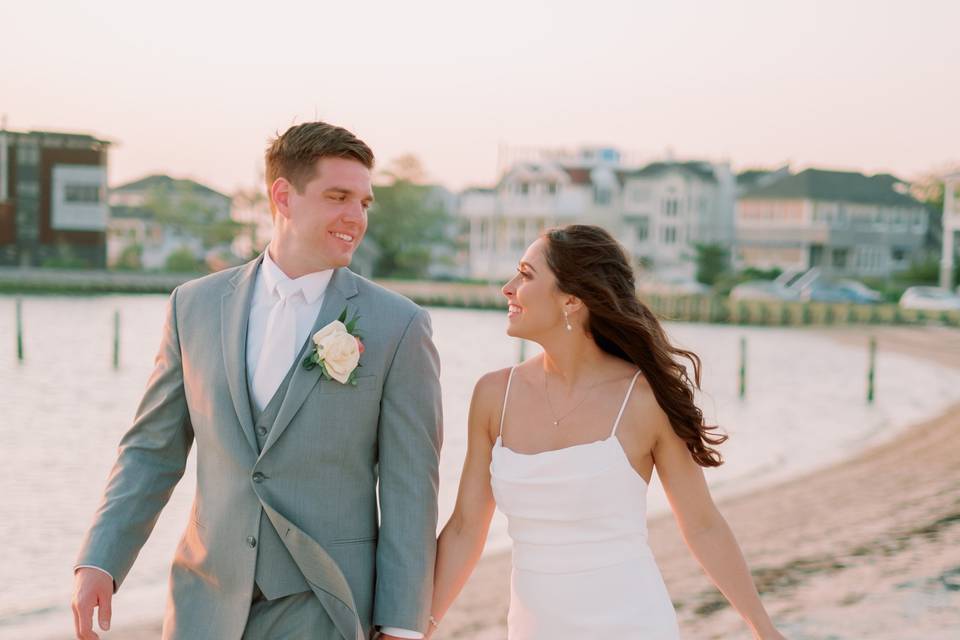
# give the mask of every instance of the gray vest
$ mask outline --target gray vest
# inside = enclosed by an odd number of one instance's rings
[[[255,582],[266,598],[271,600],[311,589],[268,518],[261,514],[257,547]],[[294,372],[301,364],[304,354],[300,353],[276,392],[262,412],[257,407],[251,390],[249,394],[251,413],[254,421],[258,452],[262,450],[276,419]]]

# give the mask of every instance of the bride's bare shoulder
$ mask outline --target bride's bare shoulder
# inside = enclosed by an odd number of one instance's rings
[[[495,405],[503,398],[511,371],[509,367],[489,372],[480,377],[475,386],[473,395],[474,399],[474,403],[481,402],[486,405],[491,402]]]

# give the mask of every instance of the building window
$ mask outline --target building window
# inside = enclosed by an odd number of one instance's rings
[[[664,244],[675,244],[677,237],[677,228],[672,226],[668,226],[663,228],[663,238]]]
[[[649,236],[649,219],[646,217],[637,218],[635,225],[637,238],[640,241],[646,241]]]
[[[549,183],[546,185],[547,193],[550,195],[555,195],[557,192],[557,184],[555,183]]]
[[[891,256],[893,261],[898,262],[902,262],[907,259],[908,250],[902,247],[893,247],[891,250]]]
[[[838,248],[832,250],[832,266],[838,268],[846,268],[848,256],[848,249],[844,248]]]
[[[65,203],[99,203],[101,199],[100,196],[100,186],[95,184],[67,184],[64,188]]]
[[[490,247],[489,236],[489,226],[488,221],[484,219],[480,221],[479,225],[480,243],[480,247],[482,251],[486,251]]]
[[[525,237],[524,233],[525,229],[525,224],[523,220],[516,220],[510,224],[511,228],[510,233],[511,238],[510,245],[512,251],[522,251],[525,247]]]
[[[665,216],[674,217],[678,214],[678,199],[670,197],[662,201],[662,211]]]
[[[602,205],[606,205],[610,203],[612,196],[611,191],[608,189],[600,187],[594,187],[594,200],[595,204]]]
[[[39,197],[39,185],[36,181],[30,180],[22,180],[17,182],[16,191],[17,196],[21,198],[35,198]]]
[[[38,146],[31,144],[25,144],[16,146],[17,160],[18,164],[26,166],[34,166],[39,164],[40,150]]]
[[[651,195],[651,190],[647,187],[635,187],[632,191],[632,200],[638,203],[649,202]]]
[[[527,183],[521,183],[519,186],[519,191],[521,195],[527,195],[529,192],[529,184]]]

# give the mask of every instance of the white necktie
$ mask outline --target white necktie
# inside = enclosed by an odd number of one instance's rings
[[[275,291],[279,298],[274,304],[268,317],[263,346],[258,358],[251,386],[254,400],[261,411],[266,407],[284,379],[297,355],[297,315],[296,306],[304,301],[301,291],[301,287],[294,282],[288,280],[277,282]]]

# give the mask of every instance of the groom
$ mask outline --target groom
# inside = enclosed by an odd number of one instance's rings
[[[172,293],[157,362],[131,428],[124,437],[100,507],[77,560],[73,606],[77,638],[97,638],[91,626],[95,607],[101,629],[109,628],[112,594],[119,588],[183,472],[192,443],[197,442],[197,489],[189,521],[173,562],[162,638],[211,640],[287,638],[364,640],[379,632],[383,638],[420,638],[428,626],[437,521],[438,460],[442,437],[438,355],[432,342],[429,314],[406,299],[376,286],[346,269],[366,230],[374,156],[368,146],[346,130],[318,121],[291,127],[266,152],[267,183],[275,234],[265,254],[248,264],[184,284]],[[319,348],[310,337],[325,328]]]

